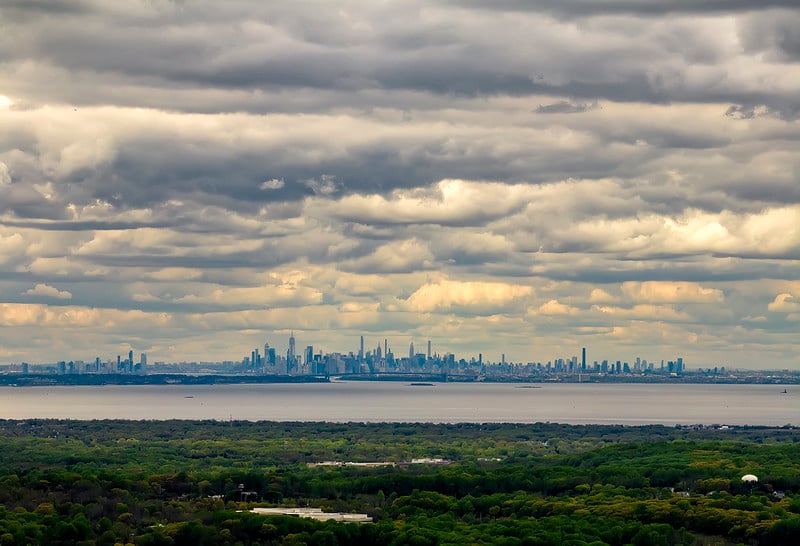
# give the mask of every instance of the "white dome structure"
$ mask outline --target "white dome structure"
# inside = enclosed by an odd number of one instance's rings
[[[747,483],[754,483],[758,482],[758,477],[752,474],[747,474],[743,476],[742,475],[741,481]]]

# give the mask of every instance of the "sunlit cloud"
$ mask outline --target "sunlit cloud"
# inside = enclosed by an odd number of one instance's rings
[[[44,284],[38,284],[33,288],[26,290],[24,294],[31,296],[40,296],[49,298],[64,299],[72,299],[72,294],[68,291],[58,290],[57,288]]]

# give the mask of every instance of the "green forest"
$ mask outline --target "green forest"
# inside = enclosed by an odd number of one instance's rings
[[[302,423],[223,421],[0,420],[0,544],[139,545],[536,545],[800,545],[800,429],[755,427],[577,426],[550,424],[482,424]],[[251,513],[253,507],[313,507],[328,512],[368,514],[373,523],[347,523]],[[744,474],[756,474],[758,482],[742,482]],[[388,463],[371,467],[342,463]]]

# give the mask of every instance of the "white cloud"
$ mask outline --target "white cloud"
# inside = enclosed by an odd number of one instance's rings
[[[11,178],[10,171],[8,167],[4,162],[0,161],[0,187],[6,186],[11,183]]]
[[[215,287],[211,285],[206,285],[196,288],[202,292],[179,297],[173,301],[177,303],[204,304],[216,304],[230,306],[277,306],[291,305],[296,306],[317,304],[322,302],[322,294],[314,288],[299,286],[291,284],[283,284],[276,286],[238,287]]]
[[[595,288],[591,290],[589,298],[589,302],[596,303],[606,303],[613,302],[617,299],[604,289],[599,288]]]
[[[517,285],[495,282],[467,281],[459,281],[443,279],[438,281],[427,283],[418,288],[407,300],[406,304],[409,309],[421,312],[439,311],[456,307],[488,309],[499,309],[518,299],[525,298],[532,294],[533,290],[530,286]]]
[[[131,300],[138,302],[157,302],[162,300],[158,297],[147,292],[133,292],[131,296]]]
[[[663,281],[648,281],[644,282],[630,281],[622,283],[621,290],[628,299],[638,302],[657,303],[720,303],[724,301],[724,293],[718,289],[703,287],[697,283],[689,282]]]
[[[0,264],[10,262],[14,259],[18,259],[25,254],[28,249],[26,238],[19,233],[15,233],[5,236],[0,231]]]
[[[338,218],[369,224],[441,224],[445,225],[472,224],[503,216],[522,207],[535,192],[530,186],[461,180],[442,180],[430,189],[419,188],[407,190],[395,190],[387,197],[380,195],[350,195],[339,200],[334,208],[326,213]],[[314,203],[314,210],[321,204]]]
[[[310,179],[305,181],[305,185],[311,189],[315,194],[323,196],[330,196],[334,194],[339,190],[340,184],[334,175],[324,174],[317,179]]]
[[[259,188],[263,190],[277,190],[282,188],[286,185],[283,179],[272,178],[274,179],[264,180],[260,185]]]
[[[428,269],[433,266],[433,255],[425,242],[417,238],[413,238],[389,243],[380,246],[371,254],[362,258],[346,261],[341,264],[345,269],[359,271],[363,273],[381,272],[392,273],[400,273]]]
[[[673,307],[666,305],[658,305],[642,304],[628,308],[596,305],[591,308],[605,315],[628,320],[687,321],[692,319],[687,313],[676,311]]]
[[[536,314],[547,316],[570,315],[576,315],[580,313],[580,309],[572,306],[561,303],[558,300],[552,299],[538,307]]]
[[[159,281],[179,281],[183,282],[197,280],[202,276],[202,271],[183,267],[167,267],[151,272],[146,275],[147,278]]]
[[[44,284],[37,284],[34,288],[26,290],[25,295],[49,297],[59,299],[71,299],[73,294],[68,291],[61,291],[54,287]]]
[[[103,328],[107,333],[115,332],[124,333],[126,328],[135,328],[141,332],[151,331],[154,326],[158,328],[168,325],[173,317],[167,313],[146,312],[135,310],[124,311],[115,309],[106,309],[78,306],[51,307],[43,304],[22,304],[0,303],[0,325],[12,327],[32,326],[42,328],[53,328],[55,332],[60,328]]]
[[[783,293],[776,296],[772,302],[768,304],[768,310],[772,312],[791,313],[800,312],[800,299],[799,299],[788,293]]]

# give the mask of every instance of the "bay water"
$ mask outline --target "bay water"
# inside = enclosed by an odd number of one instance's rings
[[[1,387],[0,392],[0,418],[11,419],[33,418],[166,420],[181,419],[360,422],[489,422],[641,425],[645,424],[762,425],[771,426],[800,425],[800,386],[699,384],[559,383],[533,384],[494,383],[441,383],[418,385],[402,382],[334,381],[330,383],[205,385]]]

